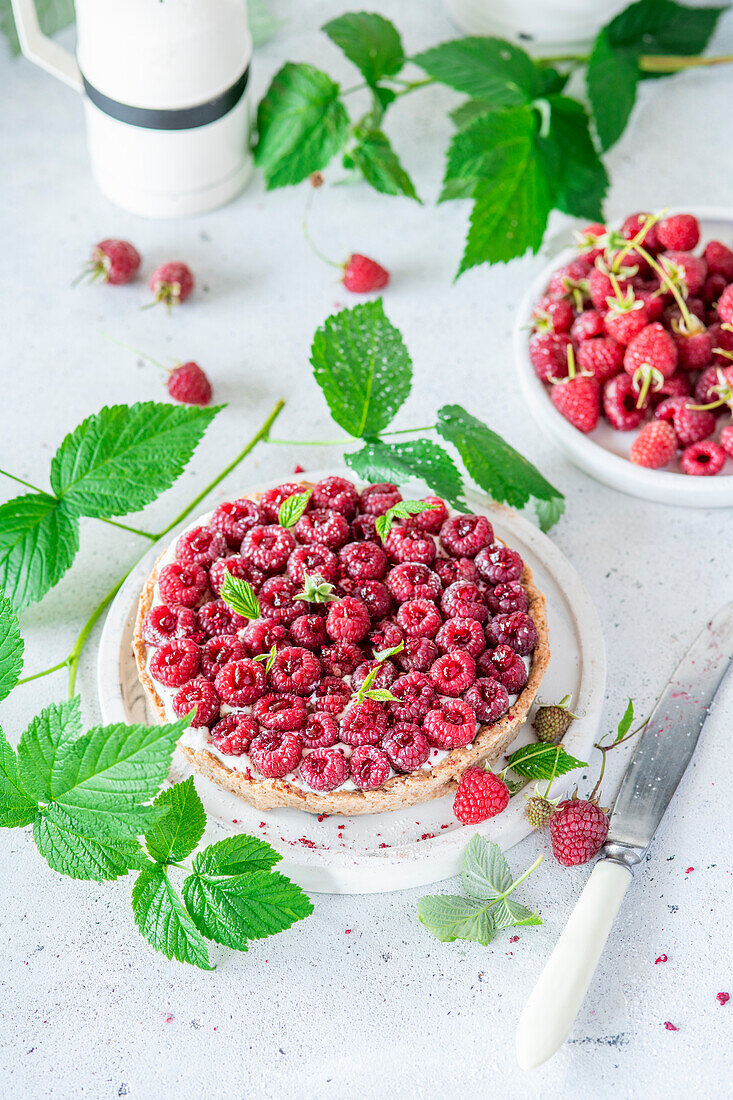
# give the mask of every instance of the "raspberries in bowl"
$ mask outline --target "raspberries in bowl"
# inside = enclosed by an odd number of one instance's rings
[[[140,679],[160,722],[194,714],[179,744],[197,771],[263,810],[288,805],[316,813],[364,813],[395,809],[452,792],[460,775],[474,763],[497,760],[514,740],[537,691],[550,657],[544,601],[520,555],[497,537],[489,515],[456,513],[437,497],[424,498],[429,510],[396,520],[387,532],[375,521],[403,498],[398,485],[359,485],[336,475],[315,483],[290,482],[227,501],[179,535],[158,561],[140,596],[134,648]]]

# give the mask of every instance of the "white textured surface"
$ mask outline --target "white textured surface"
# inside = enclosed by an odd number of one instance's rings
[[[700,748],[621,912],[570,1041],[550,1064],[530,1076],[515,1068],[513,1032],[518,1013],[588,874],[545,862],[523,889],[521,899],[540,908],[546,924],[486,947],[435,942],[415,921],[416,890],[373,898],[319,897],[312,919],[242,955],[216,950],[218,969],[207,975],[169,962],[145,947],[128,911],[131,880],[99,885],[65,880],[46,869],[26,831],[2,835],[2,1095],[26,1098],[197,1096],[339,1098],[482,1096],[652,1097],[716,1095],[727,1075],[726,1044],[733,1003],[721,1008],[714,996],[733,985],[729,960],[730,849],[725,837],[733,684],[729,682],[703,735]],[[160,396],[159,375],[98,336],[102,328],[151,352],[198,358],[229,405],[193,466],[140,524],[162,524],[242,445],[280,395],[291,398],[277,434],[308,434],[329,439],[334,433],[307,366],[312,331],[346,295],[305,246],[299,230],[305,194],[295,189],[265,195],[258,180],[234,206],[193,222],[154,224],[120,213],[96,193],[87,173],[79,100],[38,71],[3,57],[3,200],[0,206],[0,299],[4,314],[2,464],[30,481],[46,484],[49,456],[66,431],[101,404]],[[457,398],[508,435],[569,495],[569,512],[553,536],[576,564],[595,599],[606,633],[609,663],[608,725],[631,693],[644,713],[701,624],[730,594],[730,513],[674,510],[618,495],[577,473],[535,430],[514,387],[510,339],[514,303],[541,260],[472,272],[452,285],[466,213],[459,203],[434,209],[348,187],[316,196],[313,235],[335,256],[362,249],[389,265],[395,278],[384,300],[413,353],[418,379],[400,424],[428,423],[437,404]],[[632,127],[608,160],[613,179],[608,215],[667,204],[730,202],[731,151],[720,139],[720,106],[733,95],[733,69],[646,83]],[[136,539],[89,520],[77,564],[44,603],[24,614],[28,674],[62,657],[90,609],[140,550]],[[137,311],[144,287],[68,289],[92,242],[106,235],[130,236],[147,263],[181,256],[200,276],[197,296],[175,313]],[[388,127],[426,199],[437,193],[450,93],[432,88],[398,107]],[[256,59],[256,94],[285,57],[314,60],[353,83],[353,73],[315,28],[346,7],[342,0],[296,5],[274,4],[288,26]],[[412,51],[453,35],[438,3],[402,0],[398,20]],[[39,706],[66,693],[60,674],[20,689],[2,707],[1,719],[13,742]],[[323,465],[324,453],[297,448],[257,452],[248,467],[253,481],[303,465]],[[93,644],[79,677],[87,719],[96,719]],[[546,841],[530,837],[511,854],[516,870],[529,865]],[[733,52],[733,24],[729,18],[715,44],[718,53]],[[613,794],[623,762],[610,757],[606,799]]]

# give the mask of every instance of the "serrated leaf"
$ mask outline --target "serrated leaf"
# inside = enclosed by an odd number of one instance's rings
[[[0,728],[0,827],[20,827],[30,824],[36,816],[38,808],[36,803],[25,790],[19,776],[16,755],[6,738],[4,732]]]
[[[494,499],[519,508],[523,507],[530,498],[549,500],[562,496],[540,473],[532,464],[489,427],[457,405],[448,405],[438,411],[438,432],[459,451],[468,472],[480,487],[491,494]]]
[[[401,703],[402,700],[386,689],[377,688],[375,689],[370,688],[360,693],[361,698],[365,698],[379,702],[394,702]]]
[[[313,910],[311,903],[299,887],[276,871],[255,871],[223,873],[219,870],[210,870],[205,851],[194,859],[194,873],[183,882],[183,894],[188,909],[199,930],[209,938],[237,950],[246,950],[248,940],[263,938],[288,928],[295,922],[308,916]]]
[[[136,880],[132,893],[132,905],[135,921],[142,935],[157,950],[162,952],[167,958],[189,963],[205,970],[214,969],[210,962],[206,943],[187,912],[163,868],[158,866],[143,871]]]
[[[205,430],[220,408],[144,402],[135,404],[105,407],[85,420],[63,440],[52,460],[50,478],[53,490],[69,509],[81,515],[100,518],[122,515],[141,509],[170,487],[186,466]]]
[[[517,775],[534,780],[547,780],[564,775],[578,768],[586,767],[587,763],[570,756],[561,746],[541,743],[532,743],[513,752],[508,758],[508,765]]]
[[[68,764],[73,745],[82,735],[82,719],[79,695],[61,703],[51,703],[33,718],[21,736],[18,747],[18,764],[20,776],[25,788],[32,797],[44,802],[52,802],[57,791],[62,792],[67,775],[73,773],[74,763]]]
[[[79,546],[79,520],[52,497],[43,493],[31,493],[11,500],[0,506],[0,585],[18,611],[38,601],[57,583],[73,562]]]
[[[629,698],[627,706],[623,715],[618,725],[617,732],[614,742],[615,743],[622,739],[628,733],[634,718],[634,705],[632,699]]]
[[[23,659],[24,645],[20,632],[19,624],[11,600],[3,596],[0,590],[0,700],[6,698],[15,686],[18,680],[23,667]]]
[[[546,500],[535,500],[534,504],[535,510],[540,528],[545,533],[560,520],[565,511],[565,501],[563,497],[559,495]]]
[[[377,14],[359,12],[345,14],[326,23],[322,29],[360,71],[369,85],[374,85],[381,79],[397,74],[406,62],[399,33],[392,22]]]
[[[328,318],[315,334],[311,351],[311,359],[315,380],[321,388],[334,420],[352,436],[357,437],[376,435],[387,427],[411,391],[412,363],[400,331],[386,318],[381,298],[342,311]]]
[[[484,900],[496,899],[512,885],[512,873],[506,860],[499,846],[475,833],[466,850],[461,876],[464,890],[473,897]]]
[[[50,36],[74,22],[75,12],[73,0],[34,0],[34,5],[40,25],[42,33]],[[14,20],[11,0],[0,0],[0,29],[7,38],[10,46],[11,54],[20,54],[20,46]]]
[[[373,129],[360,135],[358,142],[350,152],[353,163],[361,172],[367,183],[379,192],[392,195],[403,195],[419,201],[413,183],[401,164],[387,137],[381,130]]]
[[[412,500],[402,500],[390,508],[383,514],[377,517],[375,521],[375,529],[380,539],[384,542],[392,527],[395,519],[402,518],[407,518],[412,515],[417,515],[429,510],[434,510],[435,506],[424,501]]]
[[[259,618],[261,613],[259,601],[250,583],[240,578],[235,577],[227,571],[224,578],[220,592],[221,599],[237,614],[251,620]]]
[[[543,923],[535,912],[508,897],[500,900],[491,908],[495,926],[497,930],[520,925],[529,926],[537,926]]]
[[[596,130],[602,151],[606,151],[615,143],[624,131],[635,102],[639,71],[636,51],[614,48],[605,28],[596,38],[586,70],[586,82]]]
[[[464,489],[460,474],[452,458],[440,445],[429,440],[419,439],[409,442],[389,444],[380,442],[369,442],[360,451],[344,454],[344,460],[359,477],[370,482],[391,481],[403,483],[415,477],[423,481],[435,494],[445,499],[458,510],[464,512],[468,510],[462,496]]]
[[[419,920],[436,938],[444,942],[451,942],[459,939],[479,942],[486,947],[493,937],[495,930],[491,909],[483,902],[474,898],[467,898],[454,895],[425,896],[419,900],[417,906]]]
[[[509,106],[528,102],[538,94],[540,89],[538,70],[527,53],[507,40],[490,37],[467,37],[444,43],[417,55],[411,59],[434,79],[474,98],[486,98],[498,104]]]
[[[159,808],[164,808],[168,811],[161,820],[145,833],[145,844],[152,858],[163,863],[180,860],[189,855],[198,845],[206,826],[206,815],[203,805],[195,787],[193,777],[160,792],[152,805]]]
[[[586,218],[592,221],[603,221],[603,202],[608,186],[608,176],[593,143],[590,132],[590,120],[583,106],[574,99],[558,95],[547,98],[550,109],[550,121],[548,135],[537,140],[548,160],[549,170],[555,177],[556,187],[555,207],[568,215]]]
[[[325,73],[309,65],[286,63],[275,76],[267,92],[258,107],[257,122],[258,139],[255,149],[255,163],[264,170],[267,189],[296,184],[314,172],[323,169],[344,144],[348,133],[349,121],[346,110],[339,98],[339,86]]]
[[[251,873],[257,871],[268,871],[282,859],[281,855],[265,841],[245,834],[237,834],[208,846],[196,857],[201,871],[212,874],[219,873],[225,875]]]
[[[284,500],[278,510],[278,521],[279,525],[286,529],[294,526],[306,510],[312,494],[312,489],[308,491],[294,494]]]
[[[111,839],[88,835],[60,806],[50,805],[37,814],[33,822],[33,835],[37,848],[53,870],[76,879],[100,881],[115,879],[145,864],[146,858],[137,841],[133,839]]]
[[[494,110],[499,109],[500,105],[485,99],[470,99],[449,112],[449,116],[458,130],[462,129],[472,122],[478,117]]]

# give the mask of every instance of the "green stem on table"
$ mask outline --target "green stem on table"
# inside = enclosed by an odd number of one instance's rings
[[[733,62],[733,55],[701,56],[655,55],[643,55],[638,60],[639,68],[645,72],[671,73],[694,67],[706,67]]]
[[[67,667],[69,663],[69,658],[67,657],[62,661],[48,668],[18,680],[16,685],[20,685],[46,676]]]
[[[100,334],[106,339],[120,347],[131,352],[140,358],[150,363],[160,369],[169,371],[174,368],[167,367],[146,353],[135,347],[117,339],[106,332]]]
[[[302,440],[292,440],[268,438],[265,442],[276,445],[301,446],[339,446],[346,445],[357,440],[348,439],[324,441]]]
[[[0,474],[38,493],[45,493],[45,491],[25,480],[3,469],[0,469]]]
[[[113,587],[94,610],[84,625],[67,659],[67,663],[69,667],[69,698],[73,697],[80,658],[85,644],[92,630],[101,616],[115,596],[131,571],[132,566],[125,574]]]
[[[125,531],[148,539],[155,542],[159,536],[155,534],[133,527],[105,517],[98,517],[100,521]]]
[[[302,225],[303,234],[307,244],[320,260],[328,265],[343,271],[344,265],[326,256],[318,247],[311,238],[308,227],[308,221],[315,193],[317,188],[311,188],[308,194],[304,211]]]

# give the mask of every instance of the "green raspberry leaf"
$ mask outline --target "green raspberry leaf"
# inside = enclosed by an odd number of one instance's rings
[[[603,29],[595,40],[586,71],[586,82],[596,130],[602,151],[606,151],[616,142],[625,129],[636,99],[637,84],[640,76],[636,50],[619,49],[613,46],[608,34],[608,29]]]
[[[348,133],[349,117],[339,97],[339,86],[325,73],[307,64],[286,63],[275,76],[258,108],[257,121],[258,140],[255,149],[255,163],[264,170],[267,190],[298,183],[314,172],[323,169],[344,144]]]
[[[163,867],[157,866],[143,871],[136,880],[132,893],[132,905],[135,921],[142,935],[157,950],[162,952],[167,958],[189,963],[205,970],[215,969],[210,962],[206,943],[191,919],[169,879]]]
[[[467,37],[444,43],[419,54],[411,59],[435,80],[474,98],[485,98],[499,105],[510,106],[527,103],[540,92],[539,71],[527,53],[510,42],[500,38],[482,37]]]
[[[495,932],[493,917],[490,907],[480,900],[453,895],[425,896],[419,900],[417,906],[419,920],[436,938],[444,942],[450,942],[460,939],[478,942],[485,946],[489,944]]]
[[[399,33],[392,22],[377,14],[360,12],[344,14],[326,23],[322,29],[360,71],[369,85],[374,86],[379,80],[396,75],[406,62]]]
[[[454,445],[459,452],[470,475],[480,487],[492,495],[494,499],[518,508],[523,507],[531,497],[548,501],[562,496],[540,473],[532,464],[496,433],[461,407],[456,405],[447,405],[438,410],[438,430],[442,437]]]
[[[412,363],[400,331],[386,318],[381,298],[344,310],[328,318],[315,334],[311,351],[311,359],[315,380],[322,389],[333,419],[353,437],[367,437],[377,435],[387,427],[409,394],[412,380]]]
[[[250,620],[258,619],[261,615],[259,600],[250,583],[240,578],[233,577],[227,570],[220,592],[220,596],[229,607],[236,613]]]
[[[377,517],[375,523],[376,531],[383,543],[386,539],[396,519],[407,518],[412,515],[420,514],[426,511],[435,509],[435,505],[420,500],[402,500],[387,510],[387,512]]]
[[[492,909],[492,914],[495,926],[497,930],[520,925],[529,926],[538,926],[544,922],[536,914],[510,897],[500,899]]]
[[[462,870],[462,884],[465,891],[474,898],[485,900],[494,900],[506,891],[512,884],[512,874],[507,861],[498,845],[476,834],[467,847]]]
[[[549,500],[535,500],[534,504],[537,517],[540,528],[543,532],[546,532],[559,521],[565,511],[565,498],[559,495],[550,498]]]
[[[186,466],[205,430],[220,408],[176,405],[152,402],[106,407],[86,419],[64,439],[52,460],[50,478],[53,490],[72,512],[92,517],[105,518],[137,511],[154,500],[176,480]]]
[[[371,482],[390,481],[401,483],[417,478],[425,482],[429,489],[452,504],[459,511],[469,511],[462,497],[464,489],[460,474],[452,458],[441,445],[425,439],[419,439],[408,442],[390,444],[379,442],[369,442],[359,451],[346,454],[343,459],[360,478]]]
[[[75,12],[73,0],[34,0],[34,4],[38,17],[42,33],[48,36],[52,36],[58,31],[73,23],[75,19]],[[11,0],[0,0],[0,30],[7,37],[10,47],[11,53],[16,55],[21,52],[13,15]]]
[[[564,213],[594,221],[603,221],[603,202],[608,186],[608,177],[591,138],[588,115],[582,105],[575,100],[564,96],[550,96],[547,102],[550,108],[550,123],[547,137],[538,139],[548,161],[549,169],[556,179],[557,191],[555,206]]]
[[[373,129],[359,135],[358,144],[349,152],[353,163],[361,172],[366,182],[378,192],[393,195],[402,195],[420,201],[410,178],[402,166],[387,137],[381,130]]]
[[[0,585],[18,611],[39,600],[60,580],[72,563],[79,547],[79,526],[77,517],[46,493],[31,493],[11,500],[0,507]]]
[[[205,867],[209,873],[218,873],[222,875],[246,874],[258,871],[268,871],[282,859],[281,855],[267,843],[257,838],[243,834],[238,834],[207,846],[197,857],[201,867]]]
[[[23,667],[24,644],[20,634],[19,624],[11,600],[4,596],[0,589],[0,700],[6,698],[15,686],[18,680]]]
[[[69,816],[61,806],[50,805],[37,814],[33,822],[33,835],[37,848],[53,870],[72,878],[99,881],[115,879],[145,865],[146,857],[136,840],[132,838],[119,838],[99,837],[88,832],[80,823]]]
[[[4,732],[0,728],[0,827],[20,827],[30,824],[34,819],[38,810],[37,804],[25,790],[19,776],[16,755],[6,738]]]
[[[572,757],[560,746],[538,742],[527,745],[513,752],[508,758],[508,765],[517,775],[534,780],[550,780],[554,777],[561,776],[581,767],[586,767],[587,763]]]
[[[51,703],[33,718],[21,736],[18,748],[18,763],[20,776],[28,793],[40,801],[51,802],[57,793],[65,789],[65,781],[76,765],[70,759],[74,753],[73,746],[82,735],[82,719],[79,695],[59,704]]]
[[[310,500],[312,493],[312,489],[305,492],[293,494],[284,501],[280,506],[278,510],[278,522],[280,526],[287,529],[293,527],[302,516],[306,509]]]
[[[154,802],[154,806],[167,808],[167,812],[163,818],[145,833],[145,841],[149,854],[157,861],[163,863],[178,861],[188,856],[198,845],[206,826],[206,815],[203,805],[195,787],[193,777],[160,792]]]
[[[472,122],[478,117],[495,110],[499,109],[500,105],[484,99],[470,99],[449,112],[449,116],[458,130],[465,128],[468,124]],[[447,197],[468,197],[466,196],[444,196]]]

